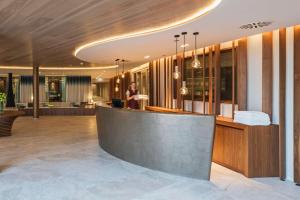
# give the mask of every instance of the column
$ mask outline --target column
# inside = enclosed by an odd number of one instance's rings
[[[38,117],[39,119],[39,65],[34,65],[33,68],[33,118],[37,119]]]

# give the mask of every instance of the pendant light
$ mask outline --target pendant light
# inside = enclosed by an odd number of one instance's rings
[[[179,79],[181,75],[180,71],[179,73],[178,61],[177,57],[178,51],[178,40],[179,42],[178,38],[181,36],[179,35],[175,35],[174,38],[175,36],[176,50],[176,63],[175,70],[173,74],[173,78],[175,79]]]
[[[122,71],[121,78],[124,79],[125,77],[124,65],[125,61],[126,60],[122,59]]]
[[[188,88],[186,86],[186,81],[183,81],[182,83],[182,87],[180,89],[180,94],[183,95],[183,96],[188,94]],[[183,38],[183,42],[184,42],[183,47],[184,51],[183,49],[183,58],[185,58],[185,52],[186,42],[186,38],[187,32],[182,32]],[[183,66],[182,66],[184,70],[184,66],[185,64],[183,61]]]
[[[117,59],[117,66],[116,70],[117,72],[117,76],[116,83],[119,84],[120,83],[119,70],[119,59]]]
[[[197,68],[201,68],[201,64],[198,58],[197,51],[197,35],[199,35],[199,34],[198,32],[194,32],[193,34],[195,37],[195,50],[194,59],[192,63],[192,68],[199,69]]]
[[[188,94],[188,88],[186,86],[186,81],[183,81],[182,83],[182,87],[180,89],[180,94],[183,95],[183,96]]]
[[[118,73],[119,63],[119,59],[117,59],[115,60],[117,67],[116,68],[116,72],[117,80],[116,81],[115,92],[118,92],[119,90],[119,86],[118,85],[120,81],[121,80],[118,81],[119,78]]]

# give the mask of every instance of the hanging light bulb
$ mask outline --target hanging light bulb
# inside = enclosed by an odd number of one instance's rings
[[[116,80],[116,83],[119,84],[120,82],[120,77],[118,76]]]
[[[188,88],[186,86],[186,81],[183,81],[182,83],[182,87],[180,89],[180,94],[183,95],[183,96],[188,94]]]
[[[117,66],[116,69],[116,77],[117,75],[116,83],[119,84],[120,83],[119,72],[119,60],[121,59],[116,59],[115,61]]]
[[[175,70],[173,74],[174,79],[179,79],[181,77],[181,73],[179,71],[178,66],[175,66]]]
[[[198,58],[197,51],[197,35],[199,34],[198,32],[194,32],[193,34],[195,37],[195,50],[194,59],[192,63],[192,67],[196,69],[201,68],[201,63]]]
[[[122,68],[123,66],[121,77],[123,80],[125,78],[124,65],[125,60],[123,58],[122,63]]]
[[[175,36],[176,50],[176,63],[175,70],[173,74],[173,78],[175,79],[179,79],[181,77],[181,73],[179,72],[179,68],[177,64],[178,62],[177,56],[178,52],[178,40],[179,42],[178,38],[181,36],[179,35],[175,35],[174,38]]]
[[[118,84],[117,86],[116,84],[115,91],[116,92],[120,91],[119,90]]]

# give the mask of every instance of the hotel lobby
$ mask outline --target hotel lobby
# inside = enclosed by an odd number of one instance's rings
[[[0,200],[156,200],[176,199],[181,200],[300,200],[300,129],[300,83],[300,1],[259,0],[177,0],[145,0],[141,1],[123,0],[113,1],[81,0],[1,0],[0,8]]]

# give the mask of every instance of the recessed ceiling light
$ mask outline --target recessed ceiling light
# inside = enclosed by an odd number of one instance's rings
[[[144,59],[149,59],[150,57],[150,55],[146,55],[145,57],[144,55]]]
[[[184,44],[186,45],[181,45],[181,48],[184,48],[189,47],[189,44]]]

